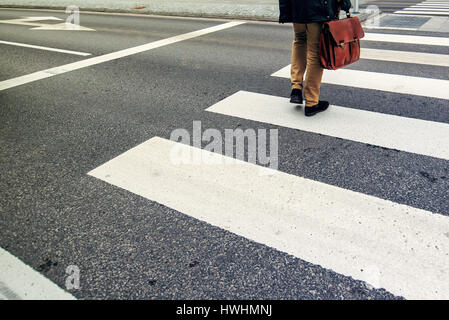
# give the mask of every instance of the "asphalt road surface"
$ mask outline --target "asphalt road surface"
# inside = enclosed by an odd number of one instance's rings
[[[67,19],[64,12],[1,9],[0,14],[0,248],[0,260],[11,254],[65,290],[68,265],[79,268],[79,287],[69,290],[76,299],[357,299],[448,298],[449,206],[449,95],[448,34],[397,30],[366,30],[361,61],[339,71],[326,71],[320,97],[332,104],[327,112],[308,119],[303,116],[303,106],[290,105],[286,99],[290,93],[288,70],[293,33],[290,25],[251,22],[230,24],[229,21],[81,13],[80,25],[95,31],[31,29],[37,25],[12,24],[1,21],[34,17]],[[167,159],[172,146],[186,146],[169,140],[173,130],[184,129],[193,136],[194,121],[200,121],[202,130],[213,128],[224,135],[226,129],[277,129],[278,157],[266,174],[259,168],[269,165],[263,163],[213,166],[202,163],[178,167]],[[20,289],[0,278],[0,290],[6,298],[19,294]],[[27,19],[33,23],[58,24],[61,20]],[[17,44],[39,46],[44,48],[23,47]]]

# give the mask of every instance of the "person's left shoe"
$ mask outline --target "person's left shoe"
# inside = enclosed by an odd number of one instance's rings
[[[320,112],[322,112],[326,110],[329,106],[329,102],[327,101],[319,101],[319,103],[313,106],[306,106],[305,109],[305,116],[312,116]]]
[[[292,89],[290,102],[293,103],[298,104],[302,104],[303,102],[302,90],[300,89]]]

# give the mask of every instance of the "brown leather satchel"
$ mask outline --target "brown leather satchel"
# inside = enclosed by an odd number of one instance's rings
[[[335,20],[323,23],[320,38],[320,56],[321,66],[326,69],[335,70],[341,68],[357,61],[360,59],[360,39],[364,37],[364,32],[358,17],[350,17],[350,13],[347,13],[347,18],[340,20]]]

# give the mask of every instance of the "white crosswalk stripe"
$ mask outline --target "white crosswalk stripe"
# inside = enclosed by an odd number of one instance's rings
[[[347,69],[340,69],[333,72],[325,72],[323,76],[323,83],[360,88],[390,92],[437,98],[442,99],[449,99],[449,80],[445,80],[417,77],[393,74],[363,71]],[[273,74],[274,77],[290,78],[290,66],[288,66]]]
[[[36,271],[0,247],[0,300],[75,300],[75,298],[69,293],[65,291]]]
[[[361,59],[365,59],[381,61],[387,61],[405,63],[413,64],[430,65],[436,66],[449,67],[449,55],[439,54],[435,54],[418,52],[414,52],[391,50],[383,50],[379,49],[363,48],[361,51]]]
[[[449,271],[449,242],[445,234],[449,228],[449,219],[443,216],[329,185],[273,170],[271,175],[259,175],[260,167],[243,161],[237,161],[233,164],[226,164],[224,159],[217,165],[174,164],[171,158],[173,150],[178,149],[181,153],[194,154],[195,148],[179,143],[155,137],[90,172],[92,176],[198,219],[227,230],[239,235],[357,279],[372,281],[372,285],[384,288],[397,295],[412,299],[449,299],[449,283],[446,278]],[[223,157],[197,148],[202,157]],[[376,269],[375,280],[365,275],[363,270]]]
[[[447,5],[431,4],[421,3],[419,3],[417,4],[409,7],[427,8],[437,7],[440,8],[449,8],[449,2]]]
[[[310,121],[290,104],[289,99],[255,93],[241,91],[229,97],[206,109],[208,111],[270,124],[312,132],[394,149],[435,157],[449,160],[449,124],[414,119],[336,106],[331,106],[328,111],[315,117],[314,121]]]
[[[449,12],[449,8],[445,9],[441,8],[425,8],[419,7],[419,10],[422,11],[434,11]],[[418,10],[414,8],[407,8],[402,10],[410,11],[409,10],[411,11]]]
[[[428,11],[417,11],[419,10],[412,11],[403,10],[399,11],[396,11],[395,14],[405,14],[422,15],[431,16],[435,15],[440,16],[449,16],[449,12]]]
[[[89,175],[200,220],[344,275],[367,282],[377,288],[384,288],[391,293],[411,299],[449,299],[449,218],[439,212],[434,213],[293,175],[237,160],[230,162],[225,156],[158,137],[154,137],[89,172]],[[287,98],[246,91],[240,91],[206,108],[206,111],[222,116],[260,122],[283,128],[289,128],[407,152],[449,161],[449,124],[362,110],[347,106],[330,106],[329,110],[310,119],[305,117]],[[445,100],[449,100],[449,81],[427,77],[413,77],[404,75],[344,69],[324,72],[324,83]],[[449,55],[362,48],[362,59],[419,64],[449,68]],[[378,41],[436,46],[449,46],[447,38],[368,33],[365,41]],[[290,78],[290,65],[271,75],[275,77]],[[174,154],[183,154],[193,161],[179,164],[174,159]],[[215,165],[205,161],[194,162],[195,153],[198,159],[216,158]]]
[[[433,2],[425,1],[394,12],[396,14],[405,14],[416,15],[437,16],[449,16],[449,2]]]
[[[449,38],[445,37],[416,36],[410,35],[389,34],[379,33],[365,33],[365,37],[362,40],[362,42],[368,41],[379,42],[399,43],[406,44],[411,44],[423,46],[426,45],[431,46],[429,45],[436,46],[449,46]]]

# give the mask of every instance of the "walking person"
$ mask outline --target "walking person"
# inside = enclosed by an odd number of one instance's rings
[[[320,64],[319,43],[322,23],[331,20],[337,19],[339,14],[339,7],[344,11],[348,12],[351,6],[350,0],[279,0],[280,15],[279,20],[280,23],[286,23],[293,22],[294,38],[292,46],[291,71],[291,83],[292,89],[290,103],[303,104],[303,91],[305,100],[305,116],[312,116],[319,112],[325,111],[329,107],[329,102],[319,100],[323,69]],[[304,75],[307,69],[306,77],[304,82]]]

